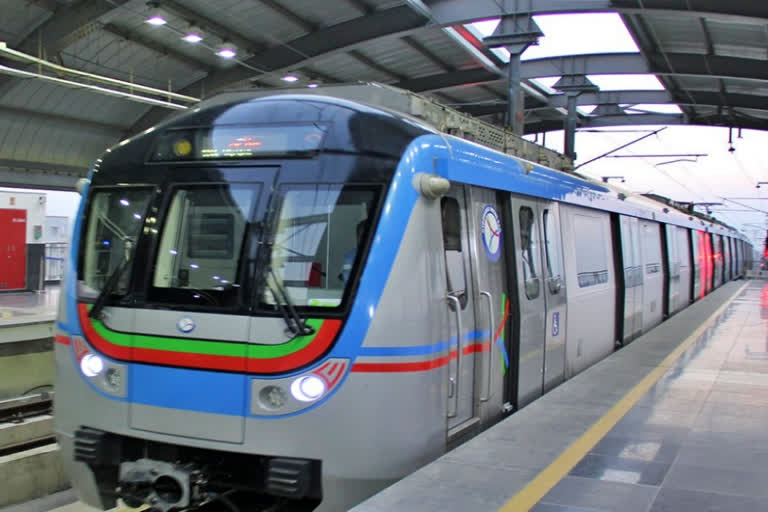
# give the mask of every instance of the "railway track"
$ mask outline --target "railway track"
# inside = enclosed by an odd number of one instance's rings
[[[5,426],[22,425],[35,418],[52,414],[54,392],[44,392],[42,393],[32,394],[10,399],[0,400],[0,457],[21,452],[49,444],[55,443],[55,436],[52,429],[48,428],[42,429],[30,429],[30,433],[23,435],[10,435],[10,431],[1,427]]]

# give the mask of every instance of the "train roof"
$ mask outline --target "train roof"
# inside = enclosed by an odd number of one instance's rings
[[[454,159],[465,163],[472,162],[487,169],[494,180],[483,180],[474,169],[460,175],[468,183],[499,188],[513,192],[622,214],[738,238],[746,240],[745,236],[733,228],[712,218],[706,218],[678,207],[673,201],[665,202],[659,199],[642,195],[587,177],[555,170],[527,160],[495,151],[478,144],[448,135],[443,135],[444,139],[449,142]]]
[[[452,112],[447,107],[442,117],[435,113],[433,101],[423,105],[420,96],[377,84],[363,84],[356,86],[333,88],[334,95],[326,95],[324,90],[288,90],[278,91],[256,90],[232,91],[219,94],[113,148],[109,159],[138,144],[133,143],[151,134],[183,127],[250,124],[257,118],[260,124],[326,122],[334,126],[332,136],[326,136],[321,150],[328,151],[336,150],[370,152],[399,157],[407,145],[418,136],[429,134],[439,135],[450,144],[454,152],[464,152],[466,158],[479,157],[485,165],[501,168],[502,173],[495,176],[500,179],[508,178],[508,190],[523,193],[532,193],[524,184],[537,179],[550,184],[532,195],[702,230],[744,238],[738,231],[716,220],[680,208],[679,204],[665,198],[644,196],[570,172],[563,172],[523,157],[532,154],[547,163],[554,158],[543,150],[557,154],[528,141],[523,144],[516,139],[504,140],[503,151],[490,144],[468,140],[467,133],[462,131],[458,137],[438,129],[448,127]],[[373,104],[365,102],[366,98],[374,98]],[[520,156],[513,154],[517,150],[525,154]],[[426,111],[423,117],[413,114]],[[350,95],[353,99],[343,98],[344,94]],[[146,155],[146,146],[141,158]]]

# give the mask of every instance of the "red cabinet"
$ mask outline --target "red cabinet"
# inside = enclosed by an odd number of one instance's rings
[[[21,209],[0,209],[0,290],[21,289],[26,288],[26,211]]]

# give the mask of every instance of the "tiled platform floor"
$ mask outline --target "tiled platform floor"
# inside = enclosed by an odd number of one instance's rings
[[[33,321],[54,320],[56,314],[59,298],[59,286],[51,286],[40,292],[8,292],[0,293],[0,327]]]
[[[721,512],[768,511],[768,283],[754,280],[715,323],[651,389],[631,411],[534,508],[533,512],[595,512],[599,511],[644,512],[714,511]]]
[[[768,441],[768,404],[768,289],[762,281],[728,283],[627,346],[461,446],[354,508],[352,512],[381,512],[393,510],[428,512],[524,512],[555,512],[768,511]]]

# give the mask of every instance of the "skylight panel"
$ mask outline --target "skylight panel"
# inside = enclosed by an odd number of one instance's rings
[[[637,104],[635,105],[621,105],[627,109],[629,113],[650,113],[673,114],[680,114],[682,111],[677,104]]]
[[[621,75],[589,75],[588,78],[603,91],[636,90],[666,90],[655,75],[649,74],[623,74]]]
[[[522,60],[582,54],[640,52],[618,13],[583,13],[581,14],[558,14],[534,16],[534,19],[545,35],[539,39],[539,44],[531,46],[523,53]],[[500,22],[499,17],[464,25],[481,39],[492,34]],[[509,52],[501,48],[491,50],[505,62],[509,62]]]

